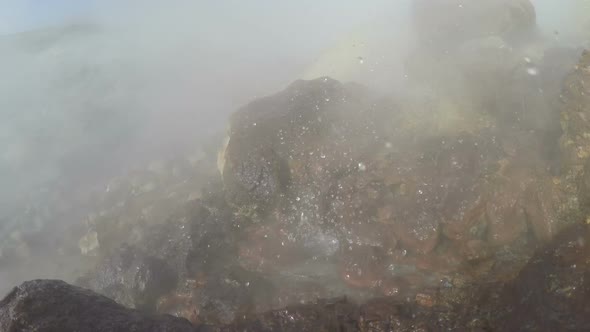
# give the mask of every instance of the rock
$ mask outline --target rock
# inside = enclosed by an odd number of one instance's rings
[[[69,285],[63,281],[51,280],[37,280],[26,282],[15,288],[0,302],[0,331],[48,331],[87,331],[91,332],[138,331],[153,331],[188,332],[195,331],[195,327],[186,320],[165,315],[161,316],[151,316],[135,310],[125,308],[114,301],[85,289]]]
[[[284,160],[280,159],[272,149],[255,148],[253,149],[240,149],[232,155],[233,159],[226,159],[224,173],[224,183],[228,196],[228,200],[237,206],[246,207],[254,211],[263,211],[267,205],[271,205],[282,193],[288,183],[288,176],[287,167]],[[228,151],[234,151],[233,145],[228,145]],[[238,157],[234,154],[242,154]]]
[[[579,171],[590,157],[590,68],[590,51],[585,50],[582,54],[578,63],[565,79],[562,85],[562,96],[561,121],[563,132],[560,142],[561,151],[563,156],[564,167],[568,171]]]
[[[381,248],[364,245],[360,245],[353,244],[347,248],[343,248],[339,257],[341,261],[340,264],[340,273],[342,278],[349,286],[354,287],[368,289],[374,289],[380,286],[384,280],[387,266],[385,253]]]
[[[288,224],[280,223],[274,223],[269,225],[255,225],[246,231],[245,238],[239,245],[239,261],[241,266],[253,271],[277,271],[289,266],[299,263],[312,257],[301,243],[297,243],[295,234],[290,228]]]
[[[197,288],[192,294],[192,298],[198,311],[198,319],[199,323],[211,324],[220,326],[230,323],[240,316],[265,312],[271,309],[271,305],[276,294],[276,286],[272,284],[269,280],[258,273],[248,271],[238,267],[231,267],[219,272],[214,276],[207,279],[205,285]]]
[[[112,255],[101,262],[93,273],[88,277],[80,281],[83,285],[87,285],[96,291],[115,300],[122,305],[143,310],[154,310],[158,298],[175,288],[177,281],[177,275],[165,261],[147,255],[134,247],[123,246]]]
[[[193,164],[186,158],[177,157],[164,161],[157,161],[144,168],[139,168],[122,177],[111,179],[105,189],[93,203],[91,209],[94,213],[89,214],[87,222],[91,232],[96,232],[99,245],[98,252],[102,255],[110,255],[109,251],[117,248],[124,243],[137,243],[148,229],[166,224],[169,220],[179,214],[192,197],[201,197],[201,190],[207,182],[214,181],[215,169],[202,160]]]
[[[221,192],[212,192],[200,202],[195,202],[190,208],[188,217],[190,248],[185,259],[189,278],[194,278],[203,274],[210,275],[230,264],[237,264],[238,252],[238,243],[241,232],[251,224],[250,220],[239,214],[226,203]],[[171,255],[175,251],[170,251]]]
[[[578,184],[577,183],[577,187],[579,195],[580,205],[582,208],[582,213],[586,215],[586,216],[590,216],[590,160],[585,165]]]
[[[326,215],[329,225],[335,229],[345,248],[350,244],[365,246],[379,247],[386,251],[390,248],[394,248],[397,241],[391,221],[393,207],[385,203],[391,194],[384,177],[384,168],[376,163],[365,165],[366,171],[353,173],[335,182],[325,197],[327,209]]]
[[[560,233],[550,244],[538,251],[523,269],[515,280],[505,287],[500,298],[500,306],[505,308],[506,314],[498,320],[498,329],[508,331],[578,331],[590,329],[590,325],[587,316],[590,311],[590,304],[587,300],[590,295],[590,281],[588,277],[590,272],[590,232],[587,225],[576,225]]]
[[[511,244],[522,236],[527,230],[527,218],[524,207],[521,201],[521,196],[522,192],[505,190],[507,191],[497,192],[487,206],[486,212],[487,224],[487,239],[490,244],[496,246],[502,246]]]
[[[552,181],[542,180],[531,184],[525,193],[525,199],[524,206],[528,222],[536,238],[540,241],[548,241],[560,231],[566,224],[567,220],[562,220],[562,215],[560,209],[562,199],[558,190]]]
[[[292,305],[263,312],[249,311],[257,304],[257,295],[273,297],[272,290],[260,275],[242,270],[227,270],[207,287],[202,288],[193,294],[200,320],[210,323],[193,327],[188,321],[170,316],[150,316],[135,310],[125,308],[111,300],[87,290],[69,285],[61,281],[39,280],[27,282],[16,288],[0,301],[0,330],[6,331],[241,331],[390,331],[393,326],[397,331],[468,330],[487,331],[491,330],[512,331],[584,331],[590,329],[590,324],[587,319],[590,307],[587,300],[590,295],[590,225],[576,224],[559,233],[547,244],[541,247],[513,279],[504,281],[478,281],[471,283],[459,278],[445,280],[437,288],[422,288],[410,296],[394,296],[375,298],[358,305],[346,298],[321,299],[312,303]],[[407,287],[407,282],[382,284],[393,295],[397,292],[394,288]]]
[[[423,226],[435,223],[440,225],[443,234],[448,238],[454,240],[465,240],[472,238],[471,233],[473,228],[481,222],[487,200],[484,184],[484,176],[492,170],[501,153],[496,145],[491,141],[469,134],[463,133],[456,136],[448,136],[428,138],[423,144],[418,146],[418,151],[424,151],[404,168],[406,174],[403,175],[405,187],[396,197],[402,198],[397,208],[402,214],[397,219],[406,221],[408,227],[412,227],[412,220],[416,220],[417,229],[432,229],[433,235],[438,227]],[[404,238],[398,233],[401,242]],[[429,252],[422,250],[423,254]]]
[[[328,209],[327,215],[330,222],[339,232],[344,248],[348,247],[348,243],[380,247],[385,251],[395,248],[398,242],[410,250],[428,253],[434,248],[438,242],[440,232],[439,221],[436,215],[434,206],[435,202],[429,191],[431,187],[426,184],[431,182],[423,173],[408,166],[414,159],[409,160],[393,157],[389,160],[367,163],[364,171],[350,174],[335,183],[326,198]]]
[[[202,198],[188,202],[170,212],[170,216],[162,223],[135,228],[135,233],[128,237],[127,244],[110,251],[95,268],[79,281],[80,285],[88,287],[129,307],[178,315],[196,322],[196,313],[202,310],[201,303],[193,300],[193,294],[200,286],[213,287],[211,283],[229,266],[237,266],[237,246],[241,227],[245,229],[249,226],[249,220],[234,214],[234,210],[228,206],[217,184],[205,188]]]
[[[198,202],[190,202],[173,213],[166,221],[166,223],[150,226],[142,230],[130,245],[134,246],[147,255],[166,262],[170,270],[177,274],[180,280],[191,277],[187,271],[187,258],[193,247],[194,242],[191,236],[191,226],[193,222],[201,222],[200,215],[195,215],[196,206],[200,206]]]
[[[306,305],[294,305],[283,309],[271,311],[261,315],[255,316],[249,316],[238,320],[232,324],[219,330],[228,332],[233,331],[253,332],[256,331],[287,331],[316,332],[341,331],[346,332],[359,331],[358,325],[358,310],[356,305],[344,298],[340,298],[329,300],[321,300],[314,304]]]
[[[225,150],[223,161],[223,179],[228,201],[239,208],[251,211],[267,212],[281,201],[296,199],[298,190],[306,190],[317,197],[328,188],[332,179],[344,173],[354,171],[360,154],[377,141],[379,122],[375,122],[375,114],[381,112],[391,112],[392,105],[371,96],[362,87],[352,84],[343,84],[329,78],[320,78],[309,81],[296,81],[281,92],[269,97],[258,99],[235,112],[230,119],[229,141]]]

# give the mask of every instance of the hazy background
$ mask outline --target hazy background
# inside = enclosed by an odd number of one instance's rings
[[[301,1],[278,4],[272,0],[247,3],[240,1],[178,1],[165,5],[156,1],[88,1],[3,1],[0,5],[0,70],[3,78],[0,88],[0,182],[0,209],[11,206],[10,200],[27,188],[60,175],[88,177],[85,173],[91,169],[107,170],[149,154],[190,146],[203,135],[222,128],[228,113],[256,96],[272,93],[297,78],[321,51],[361,22],[373,19],[392,6],[386,1],[370,1],[361,5],[354,3]]]
[[[106,179],[138,164],[196,148],[204,138],[223,130],[228,114],[253,98],[280,90],[297,78],[328,74],[340,79],[357,79],[369,85],[390,86],[404,84],[399,62],[413,41],[408,24],[408,10],[411,0],[376,0],[368,1],[316,0],[278,1],[273,0],[241,1],[237,0],[207,1],[24,0],[0,0],[0,167],[0,233],[16,222],[12,216],[27,206],[31,193],[50,190],[57,182],[73,199],[88,188],[99,185]],[[540,28],[559,44],[578,43],[582,32],[589,30],[590,0],[535,0]],[[356,69],[361,56],[374,63],[379,59],[379,66]],[[352,54],[346,49],[354,39],[368,44]],[[328,72],[326,63],[331,64],[332,54],[338,54],[343,60]]]

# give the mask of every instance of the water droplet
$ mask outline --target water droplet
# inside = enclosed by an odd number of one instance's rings
[[[361,171],[365,171],[366,169],[366,165],[364,163],[360,162],[358,165],[359,170]]]
[[[527,69],[527,74],[532,75],[530,76],[535,76],[539,74],[539,73],[538,69],[534,67],[531,67]]]
[[[296,201],[300,201],[302,199],[300,197],[296,197]]]

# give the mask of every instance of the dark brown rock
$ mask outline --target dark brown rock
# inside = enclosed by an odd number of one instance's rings
[[[525,193],[525,201],[524,206],[528,222],[536,238],[541,241],[548,241],[560,231],[566,224],[561,218],[559,211],[560,204],[562,200],[558,188],[549,180],[541,180],[531,184]]]
[[[582,54],[578,63],[565,79],[562,85],[562,100],[561,121],[563,132],[560,143],[562,153],[564,161],[564,166],[566,170],[575,170],[583,167],[586,161],[590,156],[590,51],[586,50]]]
[[[196,330],[187,320],[170,316],[151,316],[132,309],[128,309],[116,303],[112,300],[88,290],[69,285],[63,281],[49,280],[37,280],[26,282],[12,290],[0,303],[0,330],[8,332],[34,331],[43,332],[65,332],[72,331],[106,332],[151,331],[188,332]]]
[[[511,183],[496,187],[496,191],[493,195],[486,207],[487,229],[487,240],[491,245],[498,246],[509,245],[521,237],[527,230],[527,218],[523,202],[523,190],[519,188],[516,181],[512,181]]]
[[[296,81],[282,91],[274,95],[256,100],[235,112],[230,119],[229,141],[222,157],[224,185],[230,202],[239,208],[261,212],[267,210],[283,198],[294,199],[298,190],[307,190],[318,197],[328,188],[332,179],[354,170],[361,153],[376,141],[378,124],[375,120],[374,113],[391,111],[391,105],[385,104],[369,95],[363,87],[353,84],[344,84],[329,78],[320,78],[309,81]]]
[[[154,310],[158,298],[175,288],[178,276],[165,261],[148,255],[134,247],[124,246],[99,264],[91,276],[86,280],[81,280],[82,285],[89,287],[98,292],[113,299],[119,303],[128,307],[146,310]]]
[[[590,233],[588,225],[576,225],[559,234],[550,244],[537,252],[530,262],[519,274],[517,278],[506,287],[501,298],[501,304],[507,311],[507,315],[498,321],[498,330],[509,331],[581,331],[590,329],[590,323],[587,318],[590,313],[590,303],[588,299],[590,295]]]

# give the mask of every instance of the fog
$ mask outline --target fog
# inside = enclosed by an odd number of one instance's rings
[[[407,93],[406,60],[419,45],[412,23],[410,0],[336,1],[305,0],[284,2],[265,0],[250,2],[234,0],[212,1],[176,1],[169,3],[153,1],[97,1],[67,17],[34,19],[26,6],[36,6],[35,2],[8,1],[0,4],[0,9],[12,9],[0,26],[0,138],[0,241],[10,238],[24,224],[83,222],[84,207],[67,209],[72,214],[48,219],[23,220],[22,213],[48,194],[59,189],[63,205],[74,206],[87,199],[91,191],[105,186],[110,178],[123,175],[130,169],[178,155],[194,153],[206,144],[221,144],[230,113],[255,98],[275,93],[298,78],[311,79],[326,75],[344,81],[356,81],[384,94],[396,97]],[[587,45],[590,20],[590,2],[581,0],[556,1],[535,0],[540,37],[534,47],[553,45],[581,47]],[[4,268],[0,258],[0,294],[23,280],[39,277],[74,278],[66,267],[58,274],[50,256],[41,258],[26,266],[14,265]],[[47,229],[61,229],[57,223]]]
[[[301,75],[306,67],[320,51],[358,23],[377,15],[384,2],[368,5],[359,11],[354,4],[339,5],[339,15],[330,14],[333,5],[319,5],[309,2],[282,5],[260,2],[255,5],[246,5],[240,2],[221,2],[216,4],[186,1],[164,6],[155,1],[132,4],[102,3],[87,15],[28,32],[3,37],[1,70],[5,78],[2,89],[3,130],[3,181],[14,181],[8,196],[15,197],[15,190],[29,182],[43,181],[62,173],[56,162],[77,151],[96,149],[90,155],[100,155],[101,163],[110,166],[118,151],[134,160],[130,154],[147,147],[167,150],[172,145],[191,145],[197,138],[223,127],[226,115],[252,98],[275,91]],[[68,165],[69,170],[82,171],[93,165]],[[84,158],[72,157],[68,163],[85,163]],[[119,147],[99,146],[114,140]],[[39,160],[43,160],[43,169],[39,169]],[[139,145],[121,147],[122,143]],[[306,17],[305,25],[299,17]],[[9,198],[3,193],[3,202]]]

